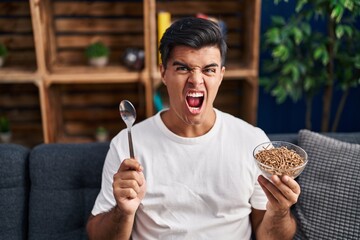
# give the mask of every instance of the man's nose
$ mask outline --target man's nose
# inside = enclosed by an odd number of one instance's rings
[[[199,84],[202,84],[204,81],[203,77],[204,77],[201,70],[197,69],[192,69],[194,70],[190,71],[190,75],[188,81],[191,83],[195,86]]]

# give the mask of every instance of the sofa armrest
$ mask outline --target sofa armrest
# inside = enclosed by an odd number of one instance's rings
[[[0,220],[0,239],[26,239],[27,235],[28,201],[29,188],[28,165],[28,157],[30,150],[22,146],[14,144],[0,144]]]
[[[88,218],[101,185],[101,176],[104,160],[109,147],[109,143],[83,143],[79,144],[45,144],[35,147],[31,153],[29,161],[29,165],[31,184],[29,207],[29,239],[84,239],[86,235],[85,227]]]

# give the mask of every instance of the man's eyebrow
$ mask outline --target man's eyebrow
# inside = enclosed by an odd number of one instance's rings
[[[205,68],[216,67],[220,66],[216,63],[211,63],[213,64],[209,64],[204,67]]]
[[[175,66],[179,65],[182,66],[189,68],[191,68],[186,64],[178,61],[174,61],[172,65]],[[212,63],[207,65],[203,68],[219,67],[217,66],[220,66],[216,63]]]
[[[175,66],[179,65],[182,66],[189,68],[190,67],[186,64],[178,61],[174,61],[172,65]]]

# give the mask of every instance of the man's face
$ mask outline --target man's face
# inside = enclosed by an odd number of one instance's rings
[[[168,61],[166,70],[161,65],[162,82],[166,85],[170,101],[170,107],[169,112],[173,121],[177,121],[180,124],[192,125],[213,124],[215,117],[213,109],[213,104],[223,77],[225,70],[221,65],[221,57],[220,50],[215,46],[204,47],[200,49],[195,49],[184,46],[178,46],[174,48]]]

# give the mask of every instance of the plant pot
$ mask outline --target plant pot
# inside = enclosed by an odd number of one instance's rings
[[[108,133],[106,132],[107,133],[103,132],[105,133],[97,133],[96,136],[96,140],[99,142],[104,142],[108,141]]]
[[[5,143],[9,143],[11,140],[12,136],[11,132],[1,132],[0,134],[0,138],[1,142]]]
[[[0,67],[2,67],[5,61],[4,57],[1,57],[0,55]]]
[[[92,66],[98,67],[102,67],[106,66],[108,62],[108,57],[106,56],[102,56],[104,57],[100,57],[90,58],[89,60],[89,64]]]

